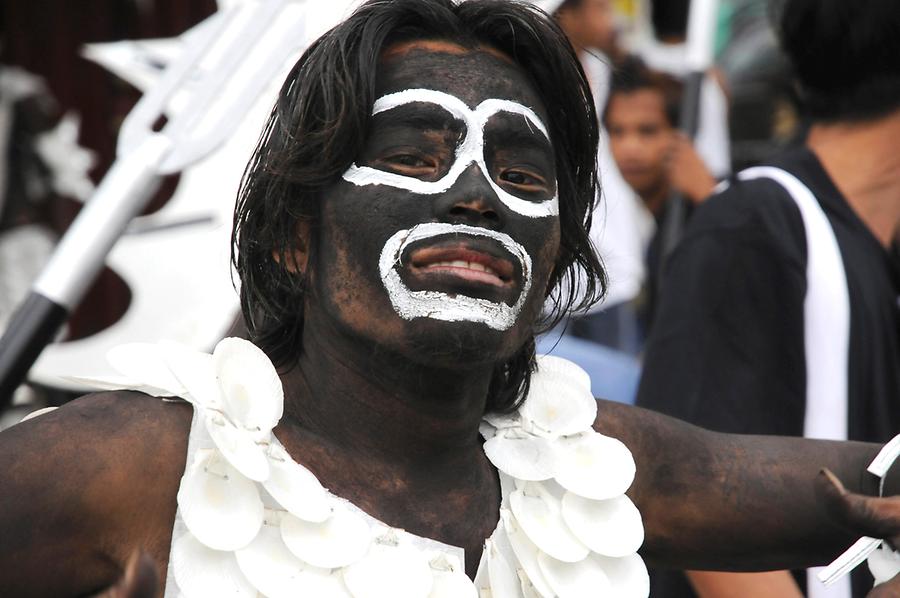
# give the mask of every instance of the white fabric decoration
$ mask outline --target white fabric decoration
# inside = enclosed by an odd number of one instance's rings
[[[243,339],[224,339],[211,356],[170,345],[132,345],[113,354],[123,376],[95,381],[114,388],[175,388],[196,407],[188,453],[190,459],[180,486],[166,590],[166,597],[269,596],[307,595],[325,598],[377,598],[383,596],[417,598],[551,598],[604,596],[646,598],[650,590],[647,569],[636,551],[644,538],[640,515],[624,493],[634,476],[634,460],[621,443],[591,430],[596,413],[587,375],[577,366],[555,358],[539,357],[531,392],[516,414],[487,416],[482,424],[486,454],[499,471],[502,499],[497,528],[486,542],[474,584],[463,572],[463,550],[387,526],[323,488],[312,472],[293,460],[271,431],[282,415],[283,394],[275,368],[258,348]],[[267,467],[257,468],[255,455],[261,455]],[[509,472],[526,472],[528,478],[519,478]],[[534,461],[539,462],[540,476],[535,475]]]

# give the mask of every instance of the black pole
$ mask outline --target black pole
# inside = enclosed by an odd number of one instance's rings
[[[676,247],[682,236],[686,218],[686,200],[682,195],[676,193],[669,198],[660,231],[660,256],[658,270],[655,274],[657,279],[657,288],[662,289],[662,272],[664,264],[667,258]],[[699,126],[700,106],[700,98],[705,72],[701,71],[691,71],[685,80],[683,90],[679,123],[679,129],[692,140],[696,137]]]
[[[51,300],[37,293],[32,291],[9,321],[9,326],[0,340],[0,412],[9,406],[15,389],[24,381],[29,370],[46,345],[50,343],[68,316],[67,310]]]

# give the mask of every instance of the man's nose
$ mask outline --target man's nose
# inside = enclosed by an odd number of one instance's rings
[[[457,223],[492,229],[499,229],[503,223],[503,216],[502,205],[496,193],[477,163],[472,163],[463,171],[448,191],[438,196],[434,203],[435,216],[442,222]]]
[[[639,135],[631,133],[632,134],[623,135],[619,142],[622,149],[623,149],[630,154],[640,153],[644,146],[644,140]]]

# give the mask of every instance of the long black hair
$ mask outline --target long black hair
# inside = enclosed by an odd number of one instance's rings
[[[571,309],[583,309],[601,299],[606,290],[606,275],[587,235],[598,187],[596,164],[598,127],[589,86],[576,56],[564,34],[546,14],[528,4],[499,0],[471,0],[457,4],[451,0],[371,0],[319,39],[297,61],[284,84],[241,183],[235,215],[232,260],[241,280],[241,305],[250,336],[278,366],[291,366],[299,356],[303,323],[304,276],[272,256],[289,256],[297,247],[299,223],[308,223],[314,235],[319,220],[322,191],[337,181],[364,145],[375,94],[376,74],[382,52],[393,44],[414,39],[440,39],[468,47],[490,46],[504,53],[528,75],[548,111],[550,135],[556,154],[560,208],[561,248],[548,288],[553,308],[542,323],[553,326]],[[512,410],[526,393],[535,357],[533,337],[510,361],[496,365],[488,402],[488,410]]]

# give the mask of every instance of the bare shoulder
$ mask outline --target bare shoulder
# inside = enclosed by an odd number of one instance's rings
[[[0,434],[0,531],[0,578],[25,595],[70,595],[90,592],[117,577],[121,567],[133,549],[142,547],[163,564],[167,558],[178,485],[184,466],[192,412],[191,406],[125,391],[88,395],[54,411],[16,425]]]
[[[121,391],[87,395],[53,411],[13,426],[0,434],[0,460],[10,473],[28,478],[34,470],[67,476],[92,474],[108,476],[116,472],[137,473],[144,468],[158,474],[170,466],[182,471],[192,411],[189,405],[180,401],[166,401],[136,392]],[[173,458],[180,454],[181,463],[172,463]]]

